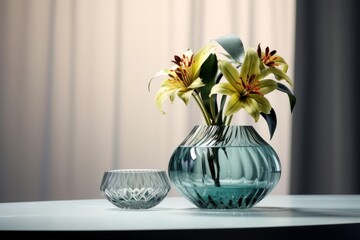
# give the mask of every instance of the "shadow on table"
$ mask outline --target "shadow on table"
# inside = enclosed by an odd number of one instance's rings
[[[226,209],[222,210],[214,209],[203,209],[195,208],[177,209],[176,214],[180,214],[182,213],[186,214],[190,214],[202,216],[209,216],[214,215],[218,216],[235,217],[241,216],[262,217],[267,217],[265,216],[274,217],[332,217],[353,218],[355,217],[360,219],[360,209],[346,208],[347,209],[341,208],[336,209],[332,208],[300,208],[278,207],[255,207],[248,209],[232,209],[230,210]]]

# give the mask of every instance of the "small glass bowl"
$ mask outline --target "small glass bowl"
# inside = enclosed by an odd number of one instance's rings
[[[122,170],[115,170],[105,171],[100,188],[102,195],[108,199],[111,203],[120,208],[125,209],[146,209],[151,208],[159,204],[163,200],[170,190],[170,184],[166,172],[162,170],[152,169],[126,169]]]

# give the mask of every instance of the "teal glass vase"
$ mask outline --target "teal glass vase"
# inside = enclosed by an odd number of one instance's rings
[[[274,150],[257,132],[252,126],[245,126],[233,125],[227,126],[205,125],[196,125],[182,143],[176,148],[171,157],[169,162],[168,171],[169,177],[175,188],[181,192],[183,196],[198,207],[208,209],[243,209],[252,207],[270,193],[273,188],[277,185],[281,175],[281,166],[279,158]]]

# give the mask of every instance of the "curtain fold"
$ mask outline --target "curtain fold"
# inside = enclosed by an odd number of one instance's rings
[[[291,194],[360,194],[360,168],[358,140],[360,129],[358,124],[360,100],[357,91],[360,85],[357,79],[357,69],[359,46],[359,30],[358,25],[360,18],[358,12],[358,1],[352,0],[339,1],[333,0],[322,0],[317,1],[303,0],[297,1],[296,20],[296,49],[295,91],[298,101],[293,117],[293,134],[291,178]]]

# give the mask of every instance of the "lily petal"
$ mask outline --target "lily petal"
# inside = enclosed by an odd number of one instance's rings
[[[256,87],[260,88],[260,92],[265,95],[275,90],[278,86],[277,82],[275,80],[269,79],[263,79],[265,80],[261,80],[256,86]]]
[[[186,104],[184,105],[188,105],[188,103],[192,94],[193,90],[189,90],[187,89],[185,90],[179,90],[177,93],[178,97],[183,100],[183,102]]]
[[[243,87],[241,83],[239,81],[239,73],[238,71],[233,65],[226,61],[222,60],[220,60],[218,64],[218,66],[220,70],[224,76],[234,88],[236,88],[239,93],[240,93],[243,91]]]
[[[193,81],[190,85],[190,86],[187,87],[190,89],[194,89],[199,88],[205,86],[205,85],[200,78],[197,78],[197,79]]]
[[[269,114],[272,108],[270,102],[269,103],[268,99],[261,95],[257,94],[250,94],[246,97],[254,99],[257,103],[257,108],[259,112],[264,112],[265,114]]]
[[[237,112],[242,108],[244,107],[244,106],[240,100],[240,95],[237,93],[233,93],[235,94],[232,94],[226,107],[225,112],[225,116],[229,116],[232,115]]]
[[[267,68],[267,71],[270,73],[274,74],[275,78],[278,80],[280,80],[285,79],[287,83],[291,85],[292,87],[293,85],[293,83],[289,76],[283,71],[277,68]]]
[[[246,53],[245,57],[244,62],[241,68],[240,77],[243,81],[247,82],[250,76],[256,75],[254,76],[260,75],[260,58],[259,58],[255,49],[250,48]]]
[[[159,111],[161,111],[164,115],[165,113],[162,108],[163,102],[168,98],[170,98],[170,101],[173,102],[175,97],[177,90],[174,89],[162,88],[156,93],[155,98],[156,105]]]
[[[215,85],[211,88],[210,96],[214,94],[221,94],[230,95],[230,96],[237,92],[237,90],[229,83],[219,83]]]
[[[281,66],[279,65],[283,65],[283,69],[282,70],[286,73],[288,69],[288,65],[284,59],[280,56],[278,55],[274,55],[272,58],[272,60],[275,64]]]
[[[158,77],[161,76],[166,76],[164,75],[168,76],[171,75],[169,76],[174,76],[175,74],[176,73],[172,70],[176,69],[176,65],[175,65],[170,69],[163,69],[161,70],[157,73],[149,80],[148,85],[148,89],[150,92],[150,86],[153,79]]]
[[[211,53],[213,53],[216,47],[215,46],[211,44],[207,44],[198,51],[194,56],[194,61],[192,67],[194,78],[196,78],[198,77],[200,72],[201,66],[206,59],[208,58]]]
[[[244,98],[242,100],[244,108],[254,120],[256,122],[258,121],[260,114],[258,103],[252,98],[248,97]]]

